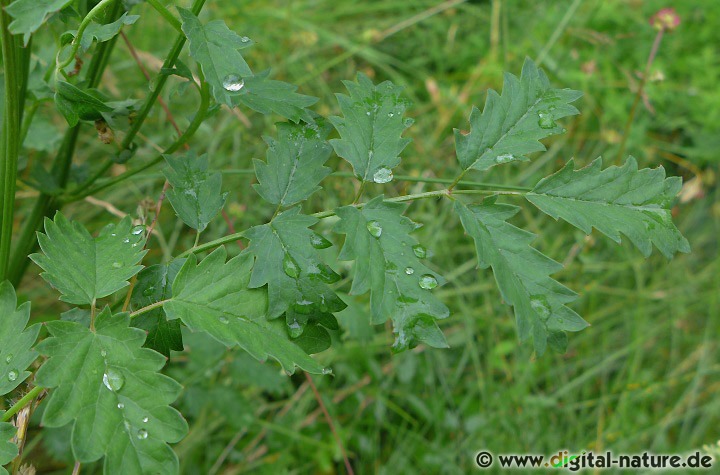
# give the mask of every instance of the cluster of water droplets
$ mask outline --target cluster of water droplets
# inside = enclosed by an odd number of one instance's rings
[[[19,370],[15,369],[11,369],[7,372],[7,376],[6,376],[8,381],[13,382],[17,380],[20,375],[20,374]],[[13,360],[14,356],[13,354],[8,354],[5,358],[5,364],[9,366]]]

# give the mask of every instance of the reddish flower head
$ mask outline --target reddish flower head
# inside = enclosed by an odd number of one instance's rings
[[[660,10],[650,18],[650,23],[655,29],[670,32],[676,29],[680,23],[680,18],[674,8],[664,8]]]

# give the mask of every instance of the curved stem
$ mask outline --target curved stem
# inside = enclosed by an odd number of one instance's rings
[[[56,67],[56,71],[61,71],[72,63],[78,52],[84,32],[90,24],[92,20],[102,12],[102,10],[111,3],[119,0],[101,0],[95,7],[91,9],[81,22],[74,39],[71,44],[71,50],[67,58],[61,62],[58,61]],[[57,54],[60,55],[63,49],[60,49]]]
[[[30,391],[26,394],[4,413],[2,415],[0,422],[6,422],[8,421],[23,408],[32,402],[45,388],[37,386]]]
[[[625,127],[616,159],[617,163],[621,162],[625,150],[628,137],[630,133],[638,105],[642,97],[652,64],[656,56],[664,33],[664,29],[660,29],[655,38],[650,52],[648,58],[645,69],[636,93]]]
[[[125,149],[129,148],[148,116],[150,111],[157,100],[169,76],[165,74],[160,74],[157,77],[149,95],[135,118],[131,127],[121,143],[121,149]],[[96,187],[90,194],[83,191],[88,188],[111,168],[114,162],[108,159],[89,179],[79,185],[69,193],[72,195],[82,194],[81,198],[98,191]],[[179,56],[183,48],[186,41],[186,35],[181,31],[162,65],[162,69],[169,69],[173,67]],[[206,1],[207,0],[194,0],[191,10],[195,15],[199,14]],[[149,167],[141,167],[138,172],[148,168]],[[154,164],[162,160],[162,156]]]
[[[77,193],[67,197],[62,201],[65,203],[76,201],[112,186],[156,165],[163,160],[163,155],[173,153],[189,141],[205,119],[210,100],[210,93],[207,83],[203,83],[201,90],[201,103],[198,111],[183,135],[180,136],[175,142],[165,149],[160,156],[141,166],[127,171],[92,188],[77,190]]]
[[[150,4],[178,33],[183,34],[182,28],[182,23],[164,6],[157,0],[146,0],[148,4]]]

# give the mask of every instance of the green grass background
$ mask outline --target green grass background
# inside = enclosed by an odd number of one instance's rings
[[[669,262],[656,252],[647,261],[629,244],[618,245],[596,232],[588,238],[570,226],[548,219],[526,204],[513,223],[538,234],[537,248],[567,266],[556,278],[581,294],[572,307],[593,326],[571,337],[568,354],[533,357],[531,346],[518,344],[511,308],[502,303],[491,272],[476,270],[473,247],[446,202],[417,202],[408,211],[413,220],[426,224],[416,235],[434,254],[432,261],[449,283],[438,291],[453,312],[441,325],[452,348],[446,350],[418,349],[392,356],[390,328],[369,328],[365,297],[350,297],[333,348],[317,356],[334,369],[335,376],[314,378],[357,473],[473,473],[477,450],[550,454],[560,450],[670,453],[692,451],[720,440],[718,337],[720,329],[720,260],[718,256],[720,197],[716,180],[720,161],[720,2],[671,0],[350,1],[346,0],[259,1],[209,1],[202,19],[224,19],[232,29],[258,42],[246,57],[256,70],[271,69],[273,76],[300,85],[300,92],[321,98],[314,110],[326,115],[339,112],[333,94],[345,91],[341,83],[361,70],[378,81],[388,79],[405,86],[416,123],[407,133],[413,139],[396,174],[454,178],[458,172],[453,150],[452,128],[466,128],[470,107],[483,105],[487,88],[500,89],[503,70],[518,74],[525,56],[540,62],[555,86],[582,90],[586,95],[576,104],[583,114],[564,123],[569,132],[547,142],[548,150],[527,163],[497,168],[473,179],[529,187],[573,157],[583,166],[600,155],[612,164],[655,33],[647,19],[661,7],[673,6],[683,20],[678,30],[664,37],[645,92],[654,114],[641,104],[625,149],[645,167],[661,166],[685,179],[688,199],[674,209],[677,224],[694,250]],[[197,335],[186,335],[187,350],[167,370],[187,387],[179,406],[190,422],[191,434],[176,447],[184,473],[345,473],[340,451],[303,375],[287,378],[273,365],[256,363],[241,352],[229,351]],[[205,123],[191,143],[196,150],[209,152],[214,167],[226,170],[224,188],[230,192],[227,212],[238,231],[267,220],[273,213],[252,190],[251,159],[264,157],[263,134],[272,135],[275,118],[223,109]],[[148,68],[156,72],[174,34],[148,6],[140,6],[141,20],[126,31]],[[100,89],[116,98],[143,97],[148,86],[124,46],[119,43]],[[95,196],[133,214],[140,202],[158,197],[163,180],[156,171]],[[148,256],[156,262],[191,245],[194,238],[166,205],[159,225],[166,241]],[[67,433],[49,429],[25,453],[29,460],[48,460],[48,470],[67,459]],[[143,134],[135,164],[153,158],[152,144],[168,144],[173,135],[160,107],[155,108]],[[63,123],[47,109],[40,116],[34,149],[24,152],[29,164],[43,161]],[[305,205],[312,212],[347,203],[354,192],[350,179],[327,179],[324,190]],[[181,126],[190,119],[197,101],[191,94],[177,95],[178,80],[172,79],[164,95]],[[67,209],[68,215],[96,227],[113,218],[104,207],[81,202]],[[79,164],[92,168],[108,155],[88,127],[79,148]],[[31,267],[26,280],[28,295],[51,313],[53,297]],[[433,185],[398,182],[367,192],[394,195],[431,190]],[[217,219],[201,239],[209,240],[229,232],[222,219]],[[330,164],[340,171],[348,167],[335,157]],[[330,262],[347,274],[347,263]],[[329,231],[332,220],[319,225]]]

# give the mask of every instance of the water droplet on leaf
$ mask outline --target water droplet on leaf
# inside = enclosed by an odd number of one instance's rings
[[[315,249],[325,249],[331,247],[332,243],[328,240],[322,236],[316,233],[313,233],[310,238],[311,244]]]
[[[240,38],[240,41],[244,43],[246,43],[250,41],[250,38],[246,36],[244,36]]]
[[[8,354],[5,359],[5,361],[8,365],[11,362],[14,356],[13,354]]]
[[[131,232],[132,235],[139,235],[144,232],[145,228],[144,226],[140,225],[138,225],[133,228]]]
[[[375,172],[373,176],[373,180],[375,183],[382,184],[390,182],[393,180],[393,174],[391,169],[386,167],[382,167]]]
[[[142,440],[147,439],[148,435],[148,434],[147,430],[143,429],[139,429],[137,433],[137,438]]]
[[[123,265],[119,262],[114,262],[112,265],[113,268],[121,268],[122,266]]]
[[[414,269],[411,267],[406,267],[405,269],[405,273],[408,275],[412,275],[414,273]]]
[[[312,313],[314,307],[314,303],[311,301],[303,299],[304,300],[298,300],[293,306],[293,310],[299,314],[307,315]]]
[[[102,349],[100,353],[103,358],[107,356],[107,354],[106,350]]]
[[[226,324],[230,323],[228,318],[224,316],[220,316],[218,319],[221,323]]]
[[[123,387],[125,380],[124,376],[118,371],[114,369],[110,368],[103,374],[103,383],[109,390],[114,391],[119,391]]]
[[[438,285],[437,281],[435,277],[429,274],[425,274],[420,278],[419,282],[419,286],[424,289],[429,290],[434,288]]]
[[[118,403],[117,406],[118,409],[124,409],[124,407],[125,407],[123,403]]]
[[[302,325],[296,320],[293,320],[293,321],[287,324],[288,330],[291,337],[292,338],[298,338],[303,333],[303,329]]]
[[[332,270],[333,269],[326,264],[322,263],[318,265],[318,277],[324,282],[328,284],[332,284],[338,282],[341,278],[341,276]]]
[[[498,155],[495,160],[497,164],[501,164],[511,162],[517,160],[517,158],[512,154],[501,154],[503,155]]]
[[[550,129],[556,126],[556,124],[553,119],[551,114],[544,112],[540,112],[538,115],[538,124],[541,128],[546,129]]]
[[[530,304],[533,309],[543,320],[547,320],[551,313],[551,308],[546,297],[543,295],[535,295],[530,298]]]
[[[8,372],[7,377],[8,381],[12,382],[17,380],[19,373],[17,370],[12,370]]]
[[[149,417],[147,416],[143,418],[142,421],[143,423],[147,423],[149,421]]]
[[[222,84],[225,90],[231,92],[238,92],[243,89],[244,85],[245,85],[244,80],[240,77],[234,74],[230,74],[225,77]]]
[[[418,244],[413,246],[413,251],[416,257],[420,259],[422,259],[426,258],[427,254],[427,250],[422,246]]]
[[[374,220],[367,223],[367,227],[368,231],[373,237],[378,238],[381,236],[382,232],[382,227],[378,221]]]
[[[298,265],[295,261],[290,255],[291,254],[286,253],[283,259],[283,270],[289,277],[296,278],[300,275],[300,270]]]

